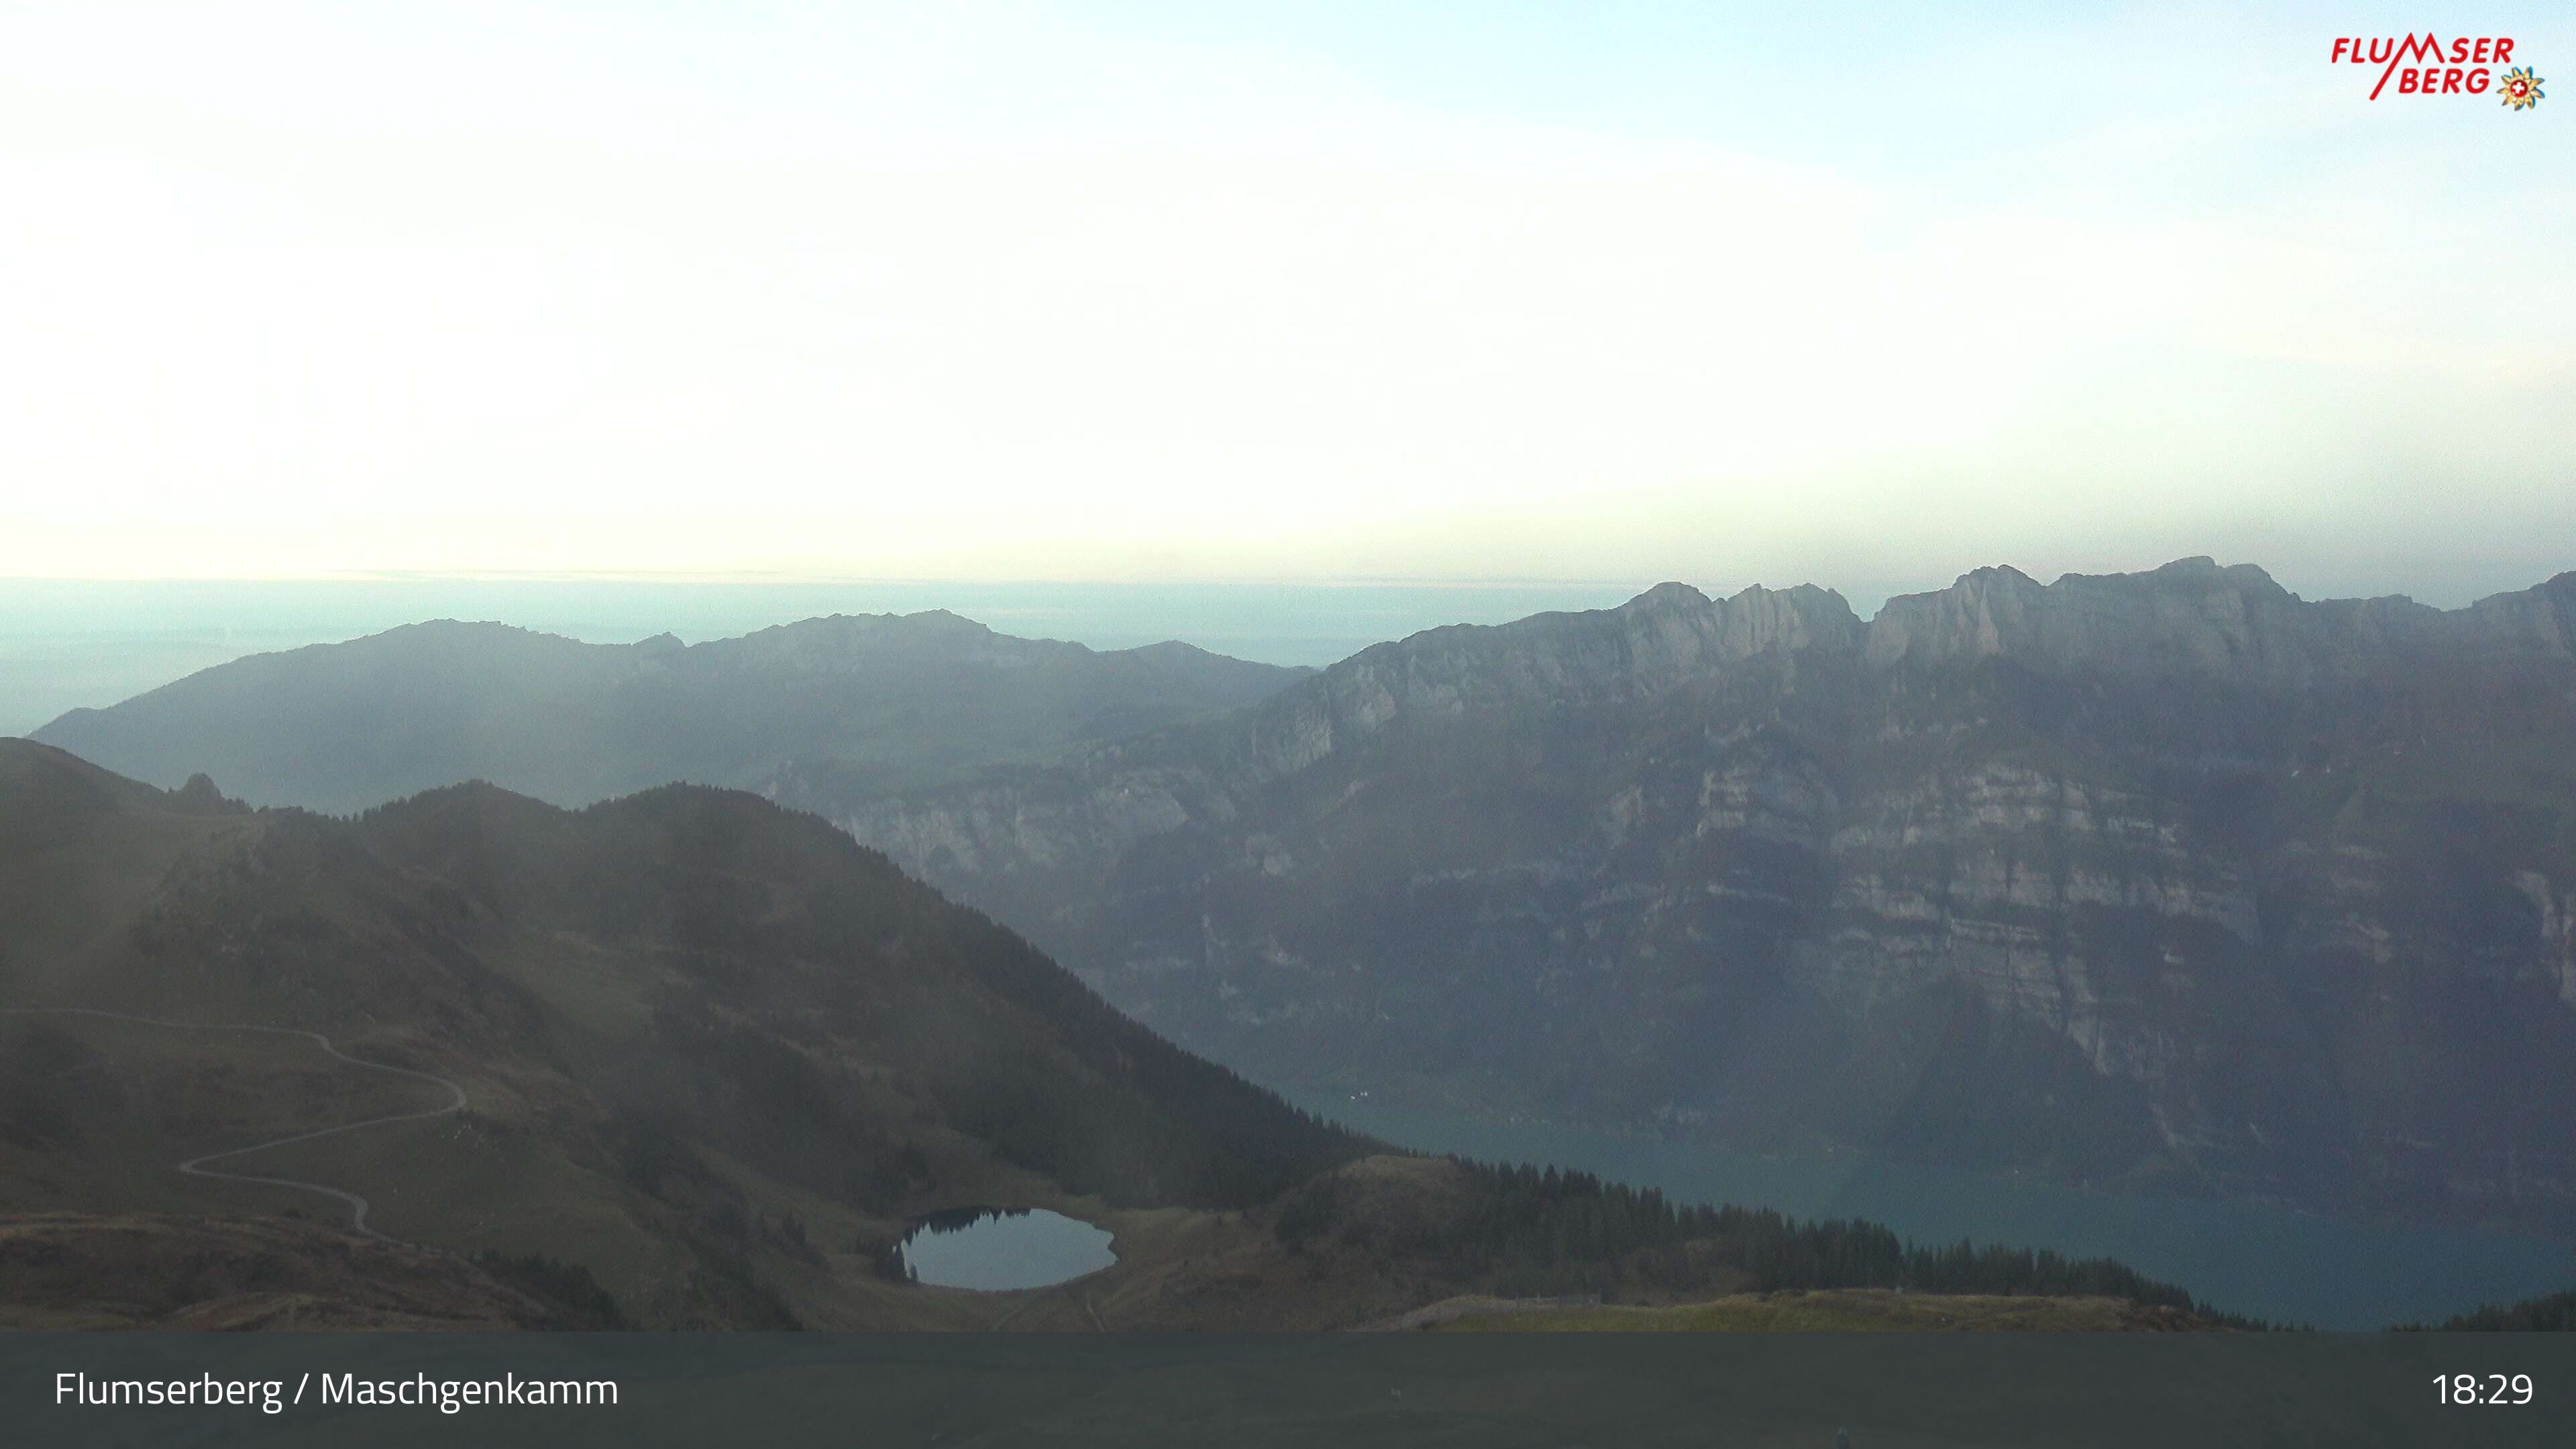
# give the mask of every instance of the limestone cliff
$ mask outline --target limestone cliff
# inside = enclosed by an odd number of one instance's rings
[[[1894,599],[1866,624],[1830,591],[1754,589],[1720,600],[1668,583],[1614,610],[1436,630],[1365,652],[1233,714],[922,795],[806,798],[856,835],[1031,934],[1120,1005],[1194,1046],[1272,1080],[1341,1083],[1440,1103],[1696,1132],[1754,1145],[1843,1144],[2075,1179],[2564,1225],[2576,1214],[2576,639],[2576,574],[2448,613],[2397,599],[2303,602],[2257,569],[2190,559],[2142,574],[2035,581],[2009,568],[1977,570],[1943,591]]]

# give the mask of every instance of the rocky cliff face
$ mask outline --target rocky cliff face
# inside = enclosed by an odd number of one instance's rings
[[[2576,574],[2449,613],[2395,599],[2306,603],[2254,568],[2191,560],[2146,574],[2036,581],[1992,568],[1859,621],[1837,595],[1807,587],[1713,599],[1667,584],[1615,610],[1430,632],[1366,652],[1231,716],[928,794],[814,801],[857,836],[1030,933],[1124,1008],[1218,1058],[1279,1082],[1341,1083],[1434,1102],[1701,1133],[1752,1146],[1838,1144],[2110,1184],[2157,1184],[2350,1208],[2565,1224],[2576,1217],[2576,929]]]

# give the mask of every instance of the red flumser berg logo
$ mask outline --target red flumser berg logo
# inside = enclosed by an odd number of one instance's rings
[[[2505,107],[2517,111],[2531,109],[2542,99],[2541,80],[2528,64],[2513,68],[2515,41],[2510,37],[2453,38],[2446,43],[2434,33],[2370,39],[2339,37],[2332,42],[2332,62],[2379,67],[2377,79],[2369,94],[2374,102],[2389,90],[2392,77],[2395,81],[2394,93],[2401,96],[2498,95]]]

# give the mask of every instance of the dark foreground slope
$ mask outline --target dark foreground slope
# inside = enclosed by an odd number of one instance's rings
[[[292,1218],[222,1219],[166,1214],[53,1213],[0,1216],[0,1330],[147,1328],[168,1331],[602,1329],[623,1326],[620,1320],[509,1281],[512,1267],[363,1237],[332,1226]]]
[[[1438,630],[1369,650],[1234,716],[1109,748],[1063,768],[1000,770],[968,785],[850,802],[832,813],[852,834],[1025,931],[1140,1019],[1265,1081],[1332,1084],[1425,1103],[1704,1134],[1767,1150],[1841,1146],[2102,1184],[2274,1198],[2323,1207],[2576,1227],[2576,705],[2576,574],[2447,614],[2400,599],[2305,603],[2253,568],[2191,560],[2146,574],[2036,581],[1992,568],[1860,620],[1829,591],[1754,589],[1721,601],[1669,584],[1614,610]]]
[[[922,782],[994,762],[1043,758],[1067,746],[1113,739],[1254,702],[1308,672],[1230,659],[1176,643],[1102,653],[1068,642],[1012,638],[940,610],[907,616],[830,616],[686,647],[670,635],[632,645],[594,645],[499,625],[443,621],[221,665],[106,709],[72,711],[34,736],[129,776],[168,786],[205,772],[251,803],[346,812],[468,779],[483,779],[560,804],[578,805],[675,781],[741,786],[785,777],[840,789]]]
[[[425,1113],[446,1100],[440,1087],[339,1062],[302,1037],[206,1029],[244,1022],[322,1034],[339,1053],[458,1083],[468,1108],[214,1163],[220,1169],[337,1186],[371,1200],[371,1226],[405,1240],[580,1261],[651,1322],[750,1323],[781,1316],[770,1283],[870,1269],[912,1216],[979,1203],[1088,1204],[1097,1211],[1249,1209],[1367,1147],[1129,1022],[1014,935],[941,898],[825,824],[739,793],[675,786],[572,814],[479,784],[431,793],[348,821],[231,806],[204,785],[165,795],[38,744],[0,741],[0,1008],[0,1210],[286,1210],[344,1220],[347,1208],[318,1194],[172,1174],[174,1161],[344,1122]],[[834,1289],[797,1305],[802,1313],[859,1318],[887,1309]],[[26,1010],[75,1006],[118,1018]]]

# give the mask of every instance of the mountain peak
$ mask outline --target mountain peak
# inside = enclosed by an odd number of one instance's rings
[[[2069,573],[2044,586],[2010,566],[1990,566],[1962,576],[1947,590],[1891,598],[1868,629],[1868,656],[1873,663],[2011,654],[2067,664],[2080,662],[2122,669],[2176,667],[2234,672],[2249,670],[2282,681],[2317,667],[2309,646],[2318,624],[2299,612],[2299,600],[2252,564],[2221,565],[2209,556],[2191,556],[2143,572],[2094,575]]]
[[[1998,583],[2015,586],[2042,587],[2029,575],[2009,564],[1997,564],[1978,567],[1958,577],[1951,587],[1956,590],[1991,586]]]
[[[882,615],[893,627],[937,637],[1009,638],[1016,642],[1044,644],[1054,642],[1045,640],[1021,640],[1013,636],[999,635],[986,624],[944,608],[935,608],[902,615]]]
[[[1695,587],[1676,581],[1668,581],[1657,584],[1636,596],[1624,607],[1642,611],[1698,610],[1706,608],[1710,602],[1709,597]]]
[[[2287,592],[2259,565],[2244,563],[2222,566],[2209,556],[2201,555],[2172,561],[2140,577],[2168,585],[2178,584],[2206,588],[2231,587],[2240,592],[2287,597]],[[2102,577],[2121,578],[2130,576],[2110,575]]]
[[[169,795],[170,803],[179,813],[191,815],[219,815],[248,813],[248,805],[226,798],[207,774],[200,772],[191,775],[180,788]]]

